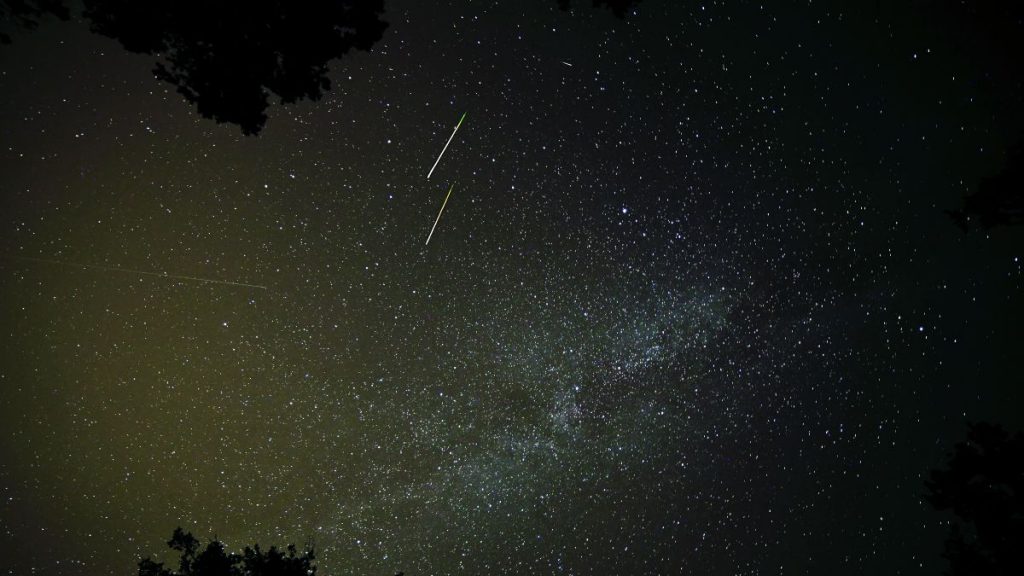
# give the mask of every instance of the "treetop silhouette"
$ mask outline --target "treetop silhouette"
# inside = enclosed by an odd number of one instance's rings
[[[138,562],[140,576],[315,576],[316,572],[314,549],[310,546],[300,555],[294,545],[288,545],[286,553],[273,546],[265,552],[261,550],[258,544],[244,549],[244,554],[226,553],[223,543],[215,539],[208,543],[205,549],[200,551],[200,543],[191,533],[185,532],[180,527],[175,529],[171,539],[167,543],[169,547],[179,553],[178,570],[174,571],[164,568],[164,563],[158,563],[147,557]]]
[[[157,77],[170,83],[205,117],[239,125],[245,134],[256,135],[266,124],[269,92],[277,95],[282,103],[293,103],[304,98],[318,100],[329,89],[328,62],[354,49],[369,50],[382,36],[387,24],[378,18],[383,12],[383,0],[343,0],[307,3],[282,0],[245,4],[183,0],[140,2],[132,0],[84,0],[86,16],[94,32],[116,39],[129,51],[157,55],[159,59],[154,71]]]
[[[947,469],[932,471],[926,486],[929,492],[925,498],[938,510],[950,510],[959,518],[945,544],[945,556],[950,562],[949,575],[960,576],[984,574],[1005,575],[1024,573],[1024,439],[1024,435],[1017,433],[1012,436],[997,425],[982,423],[970,426],[967,441],[957,444]]]
[[[252,3],[214,2],[195,0],[83,0],[83,18],[89,22],[92,31],[119,41],[127,51],[157,56],[154,76],[174,85],[204,118],[238,125],[244,134],[257,135],[266,124],[271,93],[284,105],[304,99],[317,100],[330,88],[327,64],[353,50],[369,50],[382,36],[388,24],[379,18],[384,13],[384,0],[337,0],[330,2],[293,2],[282,0]],[[42,19],[50,15],[66,20],[71,16],[66,0],[0,0],[0,17],[22,29],[34,29]],[[593,6],[606,6],[621,18],[641,0],[592,0]],[[0,30],[0,43],[10,43],[12,37]],[[569,9],[572,0],[557,0],[562,9]]]
[[[30,30],[35,29],[43,18],[52,15],[66,21],[70,16],[68,8],[64,5],[63,0],[0,0],[0,22],[11,23],[20,28]],[[12,44],[12,36],[0,29],[0,44]]]
[[[1024,148],[1018,146],[1009,152],[1006,166],[1000,173],[982,180],[975,191],[964,198],[962,207],[956,210],[945,211],[965,233],[973,228],[990,229],[997,226],[1012,226],[1024,224]]]
[[[640,2],[640,0],[592,0],[593,7],[604,6],[609,8],[617,17],[622,18],[626,15],[629,9]],[[573,0],[558,0],[561,10],[568,10],[571,6]]]

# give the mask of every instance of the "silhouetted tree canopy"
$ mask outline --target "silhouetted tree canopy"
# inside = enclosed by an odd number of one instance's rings
[[[270,92],[279,97],[282,103],[292,103],[304,98],[318,100],[331,84],[326,76],[328,62],[354,49],[369,50],[382,36],[387,24],[378,18],[383,12],[383,0],[336,0],[328,2],[292,2],[284,0],[244,3],[191,0],[84,0],[84,14],[93,31],[117,40],[129,51],[158,56],[155,76],[172,84],[205,117],[239,125],[245,134],[256,134],[264,127]],[[0,0],[0,15],[5,23],[32,30],[48,13],[66,20],[70,15],[64,0]],[[11,37],[0,30],[0,43],[11,43]]]
[[[945,544],[945,555],[951,564],[949,574],[956,576],[1024,574],[1024,435],[1017,433],[1011,436],[997,425],[982,423],[970,427],[967,441],[957,445],[946,470],[933,470],[926,484],[929,491],[927,499],[937,510],[951,510],[958,520]]]
[[[983,179],[975,192],[965,197],[962,209],[946,212],[965,233],[973,228],[988,229],[1003,225],[1010,226],[1024,224],[1024,151],[1018,146],[1010,152],[1006,168],[997,175]]]
[[[639,3],[641,0],[592,0],[593,7],[605,6],[612,10],[615,15],[621,18],[625,16],[630,8]],[[560,8],[567,11],[572,6],[572,0],[558,0]]]
[[[387,24],[377,17],[383,12],[383,0],[337,0],[329,2],[294,2],[286,0],[247,3],[171,0],[140,2],[136,0],[85,0],[85,17],[91,21],[92,30],[118,40],[129,51],[160,56],[155,71],[156,76],[177,86],[178,91],[194,104],[201,115],[218,121],[238,124],[245,134],[257,134],[265,123],[269,92],[277,95],[282,103],[292,103],[303,98],[317,100],[330,87],[326,64],[353,49],[367,50],[380,39]]]
[[[330,87],[326,64],[354,49],[368,50],[381,39],[387,24],[379,18],[384,9],[384,0],[336,0],[329,2],[294,2],[287,0],[245,3],[190,0],[84,0],[84,16],[93,31],[117,40],[129,51],[157,56],[154,75],[172,84],[204,117],[238,125],[246,135],[257,135],[265,124],[270,94],[276,95],[282,103],[293,103],[304,98],[318,100]],[[66,19],[70,16],[65,0],[0,0],[0,14],[5,22],[30,30],[47,14]],[[606,6],[621,18],[641,0],[592,0],[593,6]],[[10,43],[11,37],[0,30],[0,43]],[[569,9],[572,0],[557,0],[563,9]]]
[[[941,33],[934,39],[944,44],[950,52],[963,54],[970,62],[978,81],[978,95],[1001,112],[1001,122],[1017,130],[1021,129],[1020,101],[1024,93],[1024,75],[1019,74],[1024,62],[1024,38],[1021,34],[1021,24],[1024,19],[1024,3],[1017,0],[990,0],[978,2],[963,2],[956,0],[931,0],[924,4],[922,14],[934,23]],[[1008,151],[1007,168],[997,175],[984,179],[972,193],[965,197],[961,208],[946,212],[960,228],[966,231],[976,228],[984,229],[1024,224],[1024,171],[1021,167],[1024,154],[1019,146]]]
[[[64,4],[63,0],[0,0],[0,22],[13,24],[18,27],[31,30],[37,27],[40,20],[49,15],[53,15],[63,20],[67,20],[70,16],[69,10]],[[11,35],[0,29],[0,43],[9,45],[12,41]]]
[[[298,555],[294,545],[288,545],[286,554],[273,546],[265,552],[257,545],[245,548],[243,554],[225,553],[224,544],[214,539],[201,551],[199,541],[179,527],[167,543],[169,547],[178,552],[180,556],[177,571],[164,568],[164,563],[158,563],[147,557],[139,562],[139,576],[315,576],[316,572],[314,549],[310,548]]]

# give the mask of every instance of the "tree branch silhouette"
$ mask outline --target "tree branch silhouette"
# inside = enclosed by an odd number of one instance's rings
[[[986,574],[1007,575],[1024,573],[1024,480],[1024,435],[1018,433],[1011,435],[995,424],[979,423],[970,426],[967,441],[957,444],[946,469],[932,471],[926,485],[928,492],[926,499],[938,510],[951,510],[957,518],[945,545],[945,556],[951,565],[948,574],[955,576]]]
[[[1014,226],[1024,224],[1024,150],[1019,146],[1010,151],[1005,168],[1000,173],[982,180],[975,191],[964,198],[962,207],[957,210],[948,210],[944,212],[953,220],[956,225],[966,232],[976,228],[989,229],[999,226]]]
[[[243,554],[226,553],[223,543],[215,539],[208,543],[205,549],[200,551],[200,543],[191,533],[185,532],[179,526],[174,532],[167,545],[179,554],[178,570],[174,571],[164,568],[164,563],[158,563],[147,557],[139,561],[139,576],[315,576],[316,572],[314,549],[310,547],[300,554],[294,545],[289,545],[284,552],[273,546],[265,552],[257,544],[252,547],[245,547]]]
[[[11,23],[16,27],[28,30],[35,29],[43,18],[53,15],[62,20],[68,20],[71,14],[62,0],[0,0],[0,22]],[[12,36],[0,29],[0,44],[12,44]]]
[[[632,8],[642,0],[592,0],[593,7],[605,6],[611,10],[616,17],[624,18],[631,7]],[[558,0],[559,5],[562,10],[569,10],[572,4],[572,0]]]
[[[328,62],[353,50],[369,50],[382,36],[387,24],[378,18],[383,11],[383,0],[343,0],[307,3],[280,0],[242,5],[194,0],[167,0],[156,2],[139,2],[132,0],[85,0],[85,17],[90,20],[92,31],[118,40],[128,51],[156,55],[159,59],[153,72],[157,77],[170,83],[205,117],[239,125],[246,135],[255,135],[264,127],[270,93],[279,97],[281,103],[292,103],[305,98],[317,100],[329,89]]]

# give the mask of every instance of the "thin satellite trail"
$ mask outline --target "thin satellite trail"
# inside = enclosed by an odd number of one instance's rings
[[[425,245],[429,245],[430,240],[435,230],[440,219],[444,209],[450,197],[455,184],[453,183],[450,188],[443,203],[436,219],[426,240]]]
[[[9,255],[5,257],[12,259],[57,265],[124,273],[144,275],[168,279],[175,279],[192,281],[204,283],[245,287],[266,290],[267,286],[254,284],[213,279],[182,275],[138,270],[118,267],[93,264],[86,264],[25,256]]]
[[[438,157],[434,164],[428,173],[427,178],[428,180],[437,166],[441,158],[452,141],[457,131],[461,125],[466,116],[466,112],[465,111],[457,124],[454,129],[451,135]]]

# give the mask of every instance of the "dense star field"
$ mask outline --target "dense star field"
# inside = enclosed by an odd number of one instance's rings
[[[80,21],[47,21],[0,48],[0,541],[4,574],[131,574],[141,556],[171,559],[164,543],[176,525],[230,546],[316,542],[320,574],[933,574],[942,569],[941,547],[949,519],[923,502],[923,479],[963,434],[966,421],[989,420],[1020,427],[1021,229],[963,234],[943,213],[999,168],[1021,118],[1004,93],[999,59],[954,36],[939,15],[866,3],[643,1],[620,18],[585,1],[564,12],[556,2],[425,2],[389,0],[381,42],[331,63],[331,88],[320,101],[273,106],[258,137],[201,117],[171,86],[152,77],[153,57],[129,53]],[[429,181],[426,175],[463,111],[467,116]],[[455,188],[428,246],[424,243],[447,189]]]

